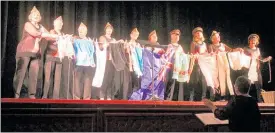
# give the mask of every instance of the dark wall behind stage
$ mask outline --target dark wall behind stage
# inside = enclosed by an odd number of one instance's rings
[[[36,5],[42,16],[41,24],[49,30],[53,27],[53,20],[60,15],[63,17],[64,23],[63,28],[65,33],[72,34],[77,34],[77,29],[81,21],[88,26],[88,36],[92,38],[101,36],[105,25],[109,21],[115,28],[113,36],[117,39],[129,39],[129,34],[133,27],[137,27],[140,32],[140,39],[147,39],[148,34],[153,30],[156,29],[160,44],[167,45],[169,41],[169,32],[176,28],[180,29],[182,33],[180,42],[187,53],[189,50],[189,45],[192,39],[192,29],[198,26],[203,27],[207,43],[213,29],[221,32],[222,41],[232,47],[242,47],[247,46],[247,38],[249,34],[256,33],[260,35],[261,41],[260,47],[263,57],[274,54],[275,44],[274,27],[275,7],[274,2],[185,2],[130,2],[92,2],[66,2],[60,1],[50,2],[46,1],[32,2],[1,2],[1,80],[1,97],[13,97],[12,81],[15,69],[15,55],[17,45],[21,38],[23,26],[32,7]],[[264,82],[264,89],[269,90],[274,90],[275,83],[266,83],[269,79],[268,72],[268,65],[264,64],[262,71]],[[40,73],[39,87],[41,87],[42,80],[42,71]],[[275,66],[273,61],[272,66],[273,71]],[[43,49],[46,43],[44,42]],[[39,69],[42,70],[42,65]]]

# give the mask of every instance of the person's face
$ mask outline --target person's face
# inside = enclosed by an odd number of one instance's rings
[[[105,31],[107,35],[111,35],[113,31],[114,30],[110,27],[107,27]]]
[[[31,16],[31,21],[36,22],[36,23],[40,22],[41,18],[40,13],[36,12],[34,13],[32,13]]]
[[[220,35],[218,34],[216,34],[212,36],[212,42],[215,43],[219,43],[220,41]]]
[[[195,31],[194,37],[197,38],[202,38],[203,37],[203,33],[201,31],[197,31],[196,33]]]
[[[138,36],[139,38],[139,33],[135,32],[133,32],[130,34],[131,40],[137,40]]]
[[[257,45],[258,41],[259,40],[255,37],[251,38],[249,41],[249,45],[254,47],[255,46]]]
[[[59,21],[55,21],[54,24],[54,28],[58,30],[61,30],[63,26],[63,22]]]
[[[85,27],[80,27],[78,30],[79,36],[81,37],[85,37],[87,34],[87,28]]]
[[[158,39],[157,35],[156,34],[152,34],[154,35],[151,35],[149,41],[153,43],[157,43]]]
[[[180,35],[178,34],[173,33],[172,35],[171,33],[171,42],[173,43],[177,43],[179,41],[180,37]]]

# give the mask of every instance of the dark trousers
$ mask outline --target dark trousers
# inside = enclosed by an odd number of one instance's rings
[[[74,99],[91,99],[92,81],[94,76],[95,70],[96,69],[90,66],[76,66],[74,73],[75,73],[75,80],[74,95]]]
[[[130,77],[131,79],[131,71],[130,73],[129,68],[125,68],[123,71],[123,89],[122,93],[123,91],[122,98],[124,100],[128,100],[129,92],[131,91],[129,91],[131,87],[130,85],[131,81]]]
[[[73,99],[74,83],[74,61],[66,56],[66,57],[63,58],[62,63],[61,81],[60,93],[59,97],[61,98],[59,99]]]
[[[128,68],[123,69],[125,70],[119,71],[115,71],[114,78],[114,88],[113,86],[114,91],[112,91],[112,95],[113,97],[111,98],[116,99],[121,99],[128,100],[129,91],[131,87],[130,83],[131,79],[129,78],[131,78],[131,74],[129,70],[128,69]]]
[[[42,98],[48,98],[59,99],[60,86],[61,80],[61,76],[62,64],[58,62],[48,60],[50,61],[46,61],[44,68],[44,72],[45,76],[44,79],[43,96]],[[51,83],[51,78],[52,80],[54,76],[54,87],[52,88],[50,89],[54,89],[49,92],[50,87]]]
[[[113,88],[114,86],[114,82],[115,72],[116,71],[113,64],[112,64],[111,60],[107,60],[106,62],[105,71],[102,87],[100,89],[99,94],[100,92],[99,97],[102,98],[110,98],[114,97],[112,95]]]
[[[16,60],[16,69],[14,77],[14,80],[15,98],[19,98],[20,96],[21,89],[26,75],[27,70],[28,72],[28,92],[29,98],[35,98],[36,93],[39,68],[39,58],[33,57],[17,57]]]
[[[186,84],[181,82],[176,81],[176,79],[171,79],[167,84],[168,86],[166,92],[167,98],[166,98],[167,100],[180,101],[184,101],[184,87],[185,89],[184,84],[186,87]]]
[[[263,102],[263,100],[261,94],[261,84],[257,81],[253,84],[251,84],[249,94],[257,100],[257,102]]]
[[[124,79],[123,83],[124,81],[123,92],[123,98],[124,100],[128,100],[130,95],[135,91],[136,91],[141,88],[141,78],[138,78],[136,74],[134,73],[136,72],[130,72],[128,68],[124,70]]]

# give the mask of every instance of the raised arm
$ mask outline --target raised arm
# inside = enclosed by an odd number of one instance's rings
[[[234,51],[234,50],[225,44],[224,43],[225,50],[226,52],[230,52]]]
[[[224,43],[225,49],[225,51],[228,52],[236,52],[237,51],[242,52],[245,51],[241,48],[237,48],[233,49],[228,46],[225,44]]]
[[[42,32],[38,30],[29,22],[27,22],[26,24],[25,22],[24,28],[29,34],[35,37],[40,37],[45,38],[49,37],[47,38],[55,38],[58,36],[56,35],[49,34],[45,28],[44,29],[45,32]]]

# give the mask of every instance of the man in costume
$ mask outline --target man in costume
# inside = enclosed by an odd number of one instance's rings
[[[177,65],[178,63],[182,63],[184,62],[176,62],[181,54],[184,54],[184,51],[182,47],[178,42],[179,42],[181,32],[177,29],[170,31],[171,43],[168,45],[169,47],[166,52],[172,52],[173,54],[172,58],[170,59],[169,59],[172,64],[171,68],[168,72],[167,77],[167,83],[166,90],[167,100],[184,100],[184,93],[183,86],[183,82],[179,82],[179,76],[179,72],[181,72],[180,74],[185,73],[189,74],[188,73],[188,70],[187,72],[181,71],[181,67],[178,67]],[[185,62],[184,63],[184,64],[188,63],[189,61]]]
[[[205,77],[202,72],[201,67],[204,67],[199,65],[199,60],[198,56],[203,56],[208,54],[207,46],[205,42],[204,43],[203,29],[200,27],[196,27],[192,32],[193,37],[193,41],[191,42],[190,53],[193,55],[190,63],[189,72],[190,76],[189,87],[188,87],[190,91],[190,99],[188,100],[193,101],[194,99],[195,90],[196,91],[198,91],[198,89],[202,88],[202,93],[201,97],[202,99],[206,97],[207,88],[209,88],[211,100],[214,100],[214,88],[208,87],[207,86]],[[212,79],[207,79],[210,80]]]
[[[209,47],[209,53],[214,53],[216,56],[216,65],[217,63],[216,71],[217,69],[216,78],[218,78],[220,90],[221,96],[221,100],[225,100],[226,92],[226,84],[229,91],[230,95],[234,95],[232,84],[230,76],[230,70],[228,60],[226,54],[226,52],[233,52],[238,51],[242,52],[244,50],[240,48],[233,49],[229,47],[225,44],[220,42],[220,33],[216,31],[213,31],[210,38],[212,42],[212,43]]]
[[[270,56],[262,60],[261,54],[259,49],[257,46],[259,45],[260,39],[259,35],[255,34],[250,34],[248,37],[248,42],[249,46],[245,48],[244,49],[244,53],[252,58],[251,59],[251,60],[249,69],[245,71],[248,78],[251,82],[250,92],[249,92],[252,97],[256,98],[258,102],[263,102],[263,100],[261,96],[262,82],[262,78],[260,66],[260,61],[265,62],[267,62],[271,60],[273,58]]]
[[[91,39],[86,36],[87,34],[87,26],[82,23],[81,23],[78,29],[79,36],[74,37],[74,44],[73,44],[75,52],[76,60],[76,66],[74,72],[75,78],[74,85],[75,83],[74,90],[74,99],[82,99],[87,100],[91,99],[92,81],[92,80],[94,76],[95,70],[94,51],[94,46]]]
[[[38,23],[41,21],[41,17],[40,13],[35,6],[34,6],[28,18],[29,20],[30,21],[25,23],[23,31],[22,38],[17,47],[16,54],[16,68],[14,78],[14,80],[15,98],[19,98],[20,96],[21,89],[25,78],[25,76],[28,71],[28,94],[29,98],[34,99],[35,99],[38,75],[39,67],[39,60],[41,56],[40,53],[40,45],[39,43],[42,38],[53,39],[58,37],[57,35],[53,35],[51,34],[41,25]]]
[[[158,38],[155,30],[149,34],[148,40],[149,38],[149,44],[152,46],[146,46],[145,44],[145,49],[144,47],[142,55],[143,65],[143,69],[141,79],[141,84],[140,89],[133,92],[129,99],[132,100],[144,100],[155,99],[164,100],[164,91],[165,87],[164,80],[163,81],[165,74],[164,74],[166,71],[166,67],[161,68],[163,66],[161,58],[165,51],[161,48],[157,48],[157,46],[160,46],[158,42],[157,43]],[[153,66],[153,70],[152,72],[152,68]],[[162,69],[162,74],[161,72]]]
[[[135,91],[139,89],[140,87],[140,79],[143,73],[142,74],[143,64],[142,55],[143,49],[141,45],[136,41],[139,36],[139,32],[136,27],[131,31],[130,38],[131,38],[130,41],[125,44],[126,52],[126,56],[128,60],[129,66],[129,80],[130,78],[129,87],[129,94],[130,94]]]
[[[99,96],[101,101],[102,100],[106,98],[108,99],[106,100],[112,100],[110,99],[114,98],[114,94],[115,90],[114,89],[116,82],[120,82],[120,79],[117,81],[119,79],[115,78],[116,74],[121,74],[121,72],[116,72],[116,69],[114,65],[118,65],[116,64],[114,64],[112,57],[110,45],[115,45],[115,43],[124,43],[124,41],[122,40],[116,41],[116,39],[111,37],[114,27],[108,22],[105,27],[105,35],[100,36],[99,41],[100,44],[99,47],[102,51],[105,47],[106,49],[106,63],[105,67],[103,83],[100,89]]]
[[[59,57],[58,56],[58,50],[57,41],[54,39],[52,39],[50,43],[50,44],[47,45],[46,52],[45,51],[46,55],[44,70],[44,76],[45,74],[44,81],[43,94],[42,98],[49,98],[58,99],[59,97],[60,86],[61,80],[61,76],[62,64]],[[52,34],[55,34],[61,36],[65,33],[63,33],[61,32],[63,24],[63,21],[61,16],[60,16],[54,20],[54,29],[50,30],[51,35]],[[53,90],[52,90],[49,92],[50,87],[51,79],[54,75],[54,85]]]

